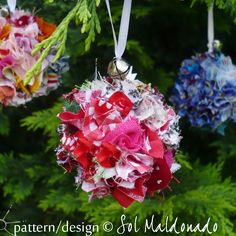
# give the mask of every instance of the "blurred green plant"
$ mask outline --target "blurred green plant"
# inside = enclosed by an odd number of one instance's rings
[[[226,11],[226,12],[231,14],[231,15],[234,19],[235,24],[236,22],[236,7],[235,0],[192,0],[192,5],[191,3],[192,7],[195,3],[199,2],[203,2],[206,3],[208,8],[210,8],[212,5],[213,2],[215,6],[219,9]]]
[[[34,76],[40,73],[43,62],[48,55],[52,47],[56,46],[56,54],[53,61],[57,61],[65,52],[68,31],[68,27],[72,20],[75,20],[76,24],[81,27],[81,33],[87,33],[87,37],[85,40],[85,51],[89,50],[91,44],[95,39],[95,32],[100,33],[101,29],[100,24],[96,10],[100,3],[100,0],[79,0],[74,7],[58,26],[54,33],[50,37],[38,44],[37,44],[32,53],[35,54],[43,49],[43,50],[39,58],[32,68],[27,72],[26,77],[24,81],[25,84],[28,84]],[[53,0],[49,3],[54,2]]]
[[[183,140],[180,151],[176,157],[183,167],[175,174],[180,183],[171,182],[172,193],[165,189],[164,196],[158,194],[153,198],[147,198],[142,204],[136,203],[126,210],[122,208],[110,197],[88,203],[88,194],[84,193],[74,185],[74,173],[65,174],[62,168],[57,165],[54,150],[58,146],[59,139],[56,130],[59,121],[56,116],[61,111],[63,102],[59,98],[63,93],[67,93],[76,85],[80,86],[84,80],[94,73],[94,58],[99,58],[99,68],[103,74],[106,69],[107,62],[113,57],[113,41],[109,22],[104,3],[98,9],[95,1],[89,0],[80,2],[86,3],[91,15],[83,11],[83,19],[88,19],[85,33],[80,32],[84,23],[78,18],[79,27],[72,23],[77,15],[72,20],[67,32],[67,43],[66,48],[63,40],[64,30],[60,36],[62,46],[70,56],[70,72],[63,77],[63,86],[48,96],[36,99],[25,107],[11,108],[4,108],[0,113],[0,186],[1,212],[8,207],[10,203],[16,202],[13,220],[18,219],[30,219],[33,223],[48,224],[63,220],[68,220],[77,224],[84,221],[100,225],[107,220],[112,221],[117,227],[121,214],[125,214],[132,221],[137,214],[139,223],[154,214],[161,223],[168,216],[170,220],[178,217],[181,222],[190,223],[205,222],[209,216],[212,222],[217,222],[219,226],[218,232],[213,235],[226,236],[235,235],[236,219],[236,189],[235,184],[231,179],[236,180],[235,167],[236,147],[235,140],[236,136],[234,125],[226,131],[225,137],[220,137],[211,133],[189,128],[182,120],[181,123]],[[167,97],[182,59],[192,54],[195,49],[200,50],[206,47],[206,38],[203,30],[206,25],[207,13],[205,4],[195,4],[193,8],[189,8],[192,1],[160,1],[152,1],[134,0],[133,9],[128,45],[125,57],[134,65],[134,71],[139,73],[139,79],[158,87]],[[41,7],[40,15],[55,22],[60,21],[64,18],[65,13],[76,6],[77,1],[63,0],[45,0],[44,7],[41,1],[35,0],[29,1],[23,0],[18,2],[25,8]],[[235,26],[232,22],[232,18],[223,12],[216,9],[217,31],[224,43],[226,51],[236,59],[236,46],[232,40],[236,35]],[[90,19],[96,25],[92,17],[93,13],[92,8],[96,13],[103,30],[103,34],[97,35],[95,44],[91,44],[90,53],[85,50],[90,28]],[[123,1],[112,1],[112,10],[115,23],[119,19]],[[232,0],[226,1],[220,0],[225,4],[220,7],[225,10],[236,7]],[[144,235],[142,232],[133,235]],[[88,3],[93,3],[93,9]]]

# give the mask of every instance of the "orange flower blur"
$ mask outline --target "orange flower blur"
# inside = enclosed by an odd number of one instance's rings
[[[56,25],[51,23],[46,22],[43,18],[37,17],[36,16],[36,20],[38,25],[41,32],[41,33],[38,37],[38,39],[40,42],[46,39],[51,36],[51,34],[55,31],[56,27]]]
[[[10,33],[11,27],[10,25],[6,25],[1,29],[0,34],[0,40],[3,40],[8,38]]]

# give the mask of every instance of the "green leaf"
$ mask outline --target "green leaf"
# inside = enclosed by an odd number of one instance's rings
[[[47,151],[52,148],[54,149],[58,142],[58,136],[56,131],[59,124],[59,119],[55,116],[62,111],[62,102],[57,102],[53,107],[48,109],[35,112],[32,115],[25,118],[21,120],[21,126],[25,128],[26,126],[29,131],[35,131],[39,129],[43,129],[44,134],[49,136],[48,144],[46,148],[46,152]]]

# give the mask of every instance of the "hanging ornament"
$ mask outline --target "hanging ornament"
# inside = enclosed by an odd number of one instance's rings
[[[46,95],[52,90],[54,90],[58,87],[60,78],[62,73],[68,70],[67,56],[61,58],[56,62],[52,62],[55,54],[53,47],[46,60],[44,60],[41,72],[36,76],[26,85],[24,83],[26,72],[31,69],[36,62],[42,52],[32,55],[32,51],[36,44],[48,38],[53,33],[56,28],[55,25],[47,22],[41,18],[33,15],[29,12],[24,10],[16,9],[16,0],[8,0],[8,6],[3,6],[0,10],[0,38],[1,42],[0,47],[0,103],[5,106],[9,105],[18,106],[31,100],[35,97]]]
[[[180,69],[179,76],[175,84],[171,100],[174,104],[180,116],[187,117],[192,126],[199,127],[209,127],[213,130],[217,130],[218,132],[223,134],[226,122],[230,120],[236,121],[236,67],[229,56],[226,57],[221,51],[221,44],[218,40],[214,40],[213,3],[208,13],[208,52],[197,54],[190,59],[184,60]]]
[[[179,118],[171,107],[165,103],[162,95],[148,84],[135,79],[136,75],[132,73],[132,67],[122,59],[127,39],[129,19],[131,8],[131,0],[125,0],[124,4],[120,29],[120,35],[118,43],[113,29],[116,57],[108,66],[108,76],[97,75],[93,81],[86,81],[80,88],[76,88],[70,93],[64,96],[64,111],[58,115],[61,122],[58,131],[61,143],[56,151],[58,163],[68,172],[77,171],[76,184],[81,185],[82,190],[91,193],[90,200],[104,197],[111,194],[120,205],[126,208],[135,201],[142,202],[147,194],[153,195],[169,186],[173,173],[181,167],[174,160],[175,153],[179,145],[180,139],[178,124]],[[111,20],[109,1],[107,0],[107,7]]]

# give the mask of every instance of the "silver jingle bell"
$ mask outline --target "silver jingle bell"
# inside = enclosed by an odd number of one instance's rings
[[[108,72],[107,70],[108,75],[112,77],[112,78],[125,79],[130,70],[130,66],[125,60],[121,59],[114,58],[109,64],[108,67]]]
[[[3,7],[1,8],[0,9],[0,16],[5,18],[10,15],[10,13],[8,7]]]

